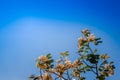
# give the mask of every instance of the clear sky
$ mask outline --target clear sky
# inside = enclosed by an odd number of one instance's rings
[[[0,0],[0,62],[1,60],[0,67],[0,80],[27,80],[27,77],[31,74],[38,74],[37,69],[35,65],[35,61],[38,56],[42,54],[52,53],[52,54],[54,58],[58,58],[59,52],[69,50],[71,55],[74,55],[77,50],[77,40],[80,35],[80,30],[84,29],[85,28],[89,28],[96,36],[104,38],[103,39],[103,43],[99,47],[100,52],[107,53],[111,56],[111,60],[115,61],[116,68],[114,76],[107,79],[108,80],[119,80],[120,62],[120,55],[119,51],[120,43],[120,1],[118,0]],[[74,56],[73,56],[72,59],[76,57]],[[86,79],[89,80],[93,80],[91,79]]]

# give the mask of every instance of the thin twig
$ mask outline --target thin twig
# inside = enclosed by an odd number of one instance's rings
[[[54,74],[58,76],[61,76],[57,74],[58,73],[52,72]],[[63,78],[64,80],[68,80],[62,76],[60,77]]]
[[[69,80],[71,80],[69,75],[69,71],[67,69],[67,75]]]
[[[98,63],[96,63],[95,66],[96,72],[96,76],[99,77],[98,70]],[[88,43],[87,47],[89,48],[92,54],[94,54],[93,50],[90,48],[89,43]]]

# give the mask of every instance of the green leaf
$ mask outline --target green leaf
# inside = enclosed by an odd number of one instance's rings
[[[87,71],[91,71],[89,66],[85,66],[85,70]]]
[[[101,75],[97,77],[97,80],[105,80],[105,76],[103,75]]]
[[[99,44],[103,42],[104,41],[97,41],[97,44]]]
[[[62,52],[59,53],[61,54],[59,55],[64,56],[64,53]]]
[[[52,68],[55,66],[53,64],[49,66]]]
[[[111,61],[110,64],[113,64],[115,62]]]
[[[108,61],[107,60],[103,61],[100,65],[100,66],[103,65],[108,64]]]
[[[67,51],[64,53],[66,57],[67,56],[69,55],[69,51]]]
[[[55,61],[52,59],[48,61],[51,63]]]
[[[31,75],[27,78],[34,79],[35,77],[35,75],[33,74]]]
[[[98,41],[96,40],[101,40],[101,38],[97,38],[94,40]]]
[[[90,63],[94,64],[98,63],[99,57],[99,55],[97,54],[89,54],[87,55],[87,59]]]
[[[45,63],[50,64],[54,62],[54,60],[52,59],[50,60],[49,60]]]
[[[96,49],[95,48],[94,53],[97,53],[98,50]]]
[[[93,41],[94,45],[98,45],[97,41]]]
[[[97,43],[102,43],[104,41],[97,41]]]
[[[49,59],[52,58],[51,54],[50,53],[45,56]]]
[[[64,57],[68,56],[69,54],[69,52],[67,51],[65,52],[60,52],[60,55]]]
[[[114,65],[110,66],[114,69],[115,69],[115,66]]]
[[[84,52],[88,53],[89,48],[86,48]]]

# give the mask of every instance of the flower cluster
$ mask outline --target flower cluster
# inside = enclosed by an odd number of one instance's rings
[[[43,80],[52,80],[52,79],[51,75],[47,72],[45,72],[43,76]]]
[[[95,45],[95,46],[100,44],[101,42],[102,44],[101,38],[97,38],[95,35],[91,34],[89,30],[88,29],[82,30],[83,37],[78,38],[78,58],[73,61],[72,62],[69,58],[69,53],[68,51],[62,52],[60,53],[60,57],[57,61],[57,63],[52,63],[55,61],[52,58],[51,54],[43,55],[37,58],[36,63],[36,65],[40,72],[39,76],[35,76],[33,75],[29,77],[30,79],[37,80],[54,80],[52,79],[58,80],[56,79],[65,80],[86,80],[84,79],[88,78],[83,75],[88,72],[94,73],[92,74],[96,76],[95,78],[98,80],[104,80],[109,76],[110,76],[114,75],[114,71],[115,67],[113,64],[113,62],[109,62],[108,59],[109,58],[111,58],[106,54],[98,54],[98,49],[92,49],[91,46]]]
[[[106,77],[114,75],[114,65],[111,64],[113,63],[108,63],[110,64],[105,64],[104,68],[102,68],[104,69],[100,71],[100,76],[98,77],[106,78]]]
[[[89,30],[87,29],[83,30],[82,31],[83,35],[85,36],[83,37],[78,38],[78,52],[81,57],[80,57],[84,64],[85,64],[85,68],[86,70],[84,71],[90,71],[94,73],[95,73],[97,79],[100,80],[105,80],[106,77],[111,76],[114,74],[114,70],[115,68],[113,64],[113,62],[108,62],[108,60],[106,59],[111,58],[106,54],[96,54],[98,50],[96,49],[93,50],[90,46],[91,46],[91,42],[92,43],[95,45],[99,45],[97,44],[102,43],[101,38],[97,38],[95,35],[91,34]],[[83,53],[87,53],[88,54],[83,54]]]
[[[29,78],[33,78],[35,80],[52,80],[52,76],[47,72],[46,71],[43,75],[39,75],[35,77],[34,75],[30,75],[32,76]]]
[[[87,29],[83,30],[82,31],[82,32],[84,36],[85,37],[82,37],[78,38],[78,49],[80,49],[80,48],[85,46],[89,43],[91,42],[95,44],[95,45],[99,45],[98,44],[103,42],[98,40],[102,39],[100,38],[96,38],[94,34],[91,34],[89,30]]]
[[[42,56],[38,57],[36,64],[36,65],[39,69],[43,69],[47,68],[47,64],[45,63],[49,60],[48,59],[46,56],[40,55]]]
[[[88,29],[83,29],[85,30],[82,30],[83,35],[85,36],[89,36],[90,32]]]
[[[64,59],[66,60],[60,60],[59,58],[58,64],[57,62],[56,69],[55,67],[57,73],[61,76],[65,73],[64,72],[68,71],[70,68],[73,72],[73,70],[83,64],[82,63],[80,60],[76,60],[73,62],[72,62],[67,58]]]

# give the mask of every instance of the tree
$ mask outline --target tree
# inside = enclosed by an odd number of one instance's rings
[[[78,58],[72,62],[73,61],[69,60],[69,53],[68,51],[62,52],[60,54],[60,58],[56,61],[58,62],[54,63],[55,62],[52,58],[51,54],[43,55],[39,56],[36,61],[36,65],[39,70],[40,74],[38,76],[32,75],[29,78],[29,79],[34,80],[58,80],[56,79],[65,80],[85,80],[86,78],[87,77],[83,76],[89,72],[93,73],[95,75],[95,79],[98,80],[104,80],[108,77],[113,75],[115,67],[112,60],[110,63],[108,59],[111,57],[107,54],[97,54],[99,53],[97,48],[96,48],[101,42],[102,44],[101,38],[98,38],[92,34],[91,35],[90,31],[87,29],[81,31],[83,35],[83,37],[78,38],[78,53],[77,51]]]

